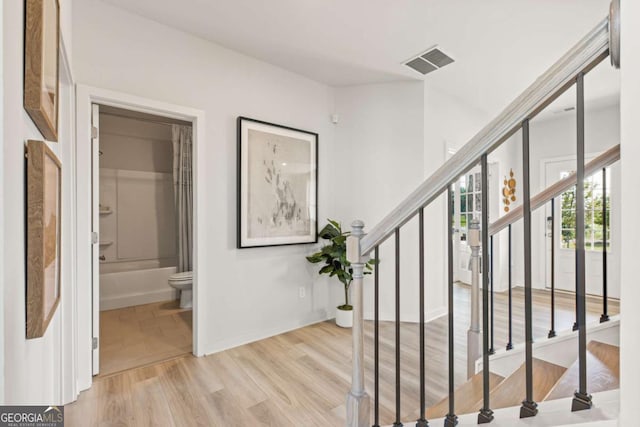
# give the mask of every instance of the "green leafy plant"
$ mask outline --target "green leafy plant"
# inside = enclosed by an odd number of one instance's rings
[[[331,277],[337,277],[339,281],[343,283],[345,295],[345,303],[337,308],[344,310],[351,310],[352,306],[349,303],[349,289],[353,279],[353,270],[350,263],[347,259],[346,239],[351,233],[342,231],[340,223],[334,220],[328,219],[328,223],[319,233],[320,238],[329,242],[318,252],[306,257],[307,260],[312,263],[324,263],[323,267],[319,270],[319,274],[327,274]],[[373,267],[379,261],[371,259],[365,263],[365,269],[364,274],[371,274]]]

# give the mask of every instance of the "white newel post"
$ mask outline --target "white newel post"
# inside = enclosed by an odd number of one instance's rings
[[[364,265],[360,248],[360,240],[364,233],[364,225],[362,221],[357,220],[352,223],[352,233],[347,239],[347,258],[353,270],[353,280],[351,286],[353,311],[352,344],[352,382],[351,389],[347,396],[346,406],[347,410],[346,427],[370,427],[369,417],[370,413],[369,409],[370,399],[365,390],[364,381],[364,352],[363,313],[363,277]]]
[[[471,250],[471,275],[472,279],[471,288],[471,313],[470,326],[467,336],[468,351],[467,362],[467,377],[470,378],[475,374],[475,363],[482,355],[482,334],[480,330],[480,249],[480,226],[479,219],[472,219],[468,229],[468,243]]]

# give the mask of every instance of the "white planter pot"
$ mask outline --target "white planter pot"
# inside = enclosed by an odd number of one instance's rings
[[[347,328],[351,328],[353,325],[353,310],[343,310],[337,307],[336,314],[336,325],[340,327]]]

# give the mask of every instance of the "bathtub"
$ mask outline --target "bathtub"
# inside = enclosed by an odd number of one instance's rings
[[[169,300],[178,299],[177,291],[168,285],[168,277],[176,272],[176,266],[163,266],[156,262],[141,261],[134,262],[102,264],[100,271],[100,311]]]

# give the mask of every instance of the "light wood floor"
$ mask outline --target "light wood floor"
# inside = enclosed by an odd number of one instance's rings
[[[81,395],[78,401],[65,407],[67,426],[115,425],[132,426],[256,426],[340,426],[344,424],[345,408],[344,403],[351,379],[351,330],[340,329],[328,321],[202,358],[189,356],[97,379],[91,389]],[[447,341],[446,316],[426,325],[427,349],[427,403],[430,407],[440,401],[447,391]],[[414,324],[401,324],[402,412],[404,420],[415,419],[416,410],[419,406],[418,351],[418,326]],[[392,424],[394,417],[394,324],[384,321],[381,325],[381,389],[381,424]],[[469,315],[469,287],[458,285],[455,291],[456,318],[455,337],[456,384],[465,383],[466,332]],[[534,337],[546,336],[549,328],[548,292],[537,290],[534,294]],[[495,346],[501,349],[506,343],[506,295],[495,294]],[[560,331],[572,327],[574,296],[558,293],[556,329]],[[371,395],[373,389],[373,325],[367,321],[365,343],[366,386]],[[523,293],[521,289],[514,289],[514,343],[523,341]],[[588,305],[589,322],[599,319],[601,302],[591,298]],[[612,315],[618,312],[618,302],[610,301],[610,311]]]
[[[135,306],[105,311],[100,312],[100,376],[108,375],[121,371],[154,363],[192,352],[192,311],[179,308],[179,301],[175,300]]]

